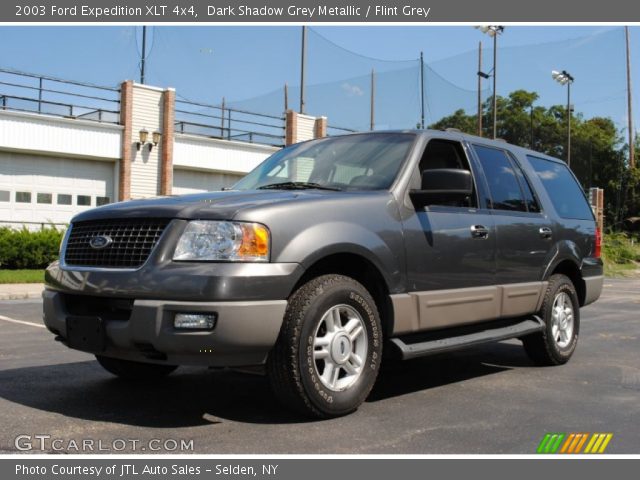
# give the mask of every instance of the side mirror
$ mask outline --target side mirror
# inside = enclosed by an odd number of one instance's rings
[[[421,190],[410,190],[411,199],[419,200],[422,204],[457,201],[461,201],[473,194],[473,183],[470,171],[458,169],[432,169],[423,171],[421,177]]]

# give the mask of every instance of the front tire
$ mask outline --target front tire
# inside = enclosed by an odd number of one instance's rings
[[[568,362],[575,350],[578,340],[580,320],[579,300],[574,286],[569,278],[561,274],[555,274],[550,277],[548,287],[539,313],[545,322],[545,329],[541,332],[527,336],[522,339],[526,353],[535,364],[545,366],[559,365]]]
[[[164,365],[147,363],[113,358],[100,355],[96,355],[97,362],[107,371],[121,378],[129,380],[149,380],[158,379],[167,376],[179,367],[172,365]]]
[[[367,290],[358,282],[348,277],[334,274],[320,276],[303,285],[290,297],[279,337],[267,361],[267,370],[271,386],[275,395],[283,404],[304,414],[320,418],[330,418],[344,415],[354,411],[363,403],[373,387],[379,370],[382,353],[382,335],[380,318],[375,302]]]

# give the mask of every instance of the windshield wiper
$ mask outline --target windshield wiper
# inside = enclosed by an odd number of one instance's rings
[[[276,183],[264,185],[256,188],[259,189],[281,189],[285,190],[308,189],[314,189],[336,191],[342,190],[339,188],[321,185],[321,184],[310,182],[297,182],[287,181],[289,182]]]

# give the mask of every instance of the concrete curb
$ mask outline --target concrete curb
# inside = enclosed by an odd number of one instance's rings
[[[0,300],[15,300],[22,299],[41,298],[44,287],[43,283],[37,283],[33,284],[0,284]]]

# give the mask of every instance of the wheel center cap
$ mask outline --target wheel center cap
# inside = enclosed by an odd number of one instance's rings
[[[334,338],[331,345],[331,355],[334,361],[339,364],[342,364],[346,362],[350,356],[352,352],[352,344],[350,338],[345,334],[337,334]]]

